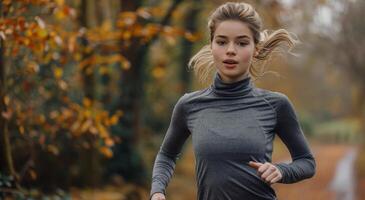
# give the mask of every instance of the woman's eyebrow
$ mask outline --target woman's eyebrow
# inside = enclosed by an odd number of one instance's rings
[[[238,39],[245,38],[250,39],[250,37],[246,35],[242,35],[235,37]],[[227,39],[228,37],[224,35],[217,35],[216,37]]]

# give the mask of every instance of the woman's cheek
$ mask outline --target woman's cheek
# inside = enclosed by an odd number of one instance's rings
[[[221,60],[222,60],[221,56],[222,56],[224,52],[222,50],[216,49],[212,51],[213,56],[215,64],[220,64]]]
[[[251,61],[253,55],[253,51],[247,50],[248,49],[244,50],[243,50],[241,54],[241,58],[244,63],[247,63]]]

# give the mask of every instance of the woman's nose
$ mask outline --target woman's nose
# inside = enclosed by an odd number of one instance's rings
[[[226,53],[228,55],[235,55],[236,54],[236,50],[234,44],[230,43],[227,48]]]

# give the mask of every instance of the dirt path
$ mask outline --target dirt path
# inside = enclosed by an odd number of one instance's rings
[[[285,185],[281,184],[277,184],[273,186],[277,192],[278,200],[289,200],[293,199],[300,200],[311,200],[336,199],[336,195],[334,191],[330,189],[330,184],[333,179],[335,175],[336,169],[338,163],[346,154],[352,147],[347,145],[331,144],[313,144],[312,147],[317,163],[317,172],[315,176],[311,179],[305,180],[301,182],[294,184],[289,184]]]

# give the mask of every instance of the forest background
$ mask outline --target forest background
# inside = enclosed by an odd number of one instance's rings
[[[212,10],[225,1],[221,0],[118,0],[1,0],[0,8],[0,199],[148,199],[153,162],[168,126],[173,108],[177,100],[182,94],[207,87],[211,83],[201,84],[187,66],[188,61],[203,45],[208,43],[207,18]],[[343,192],[335,189],[333,182],[337,174],[336,166],[352,152],[358,155],[364,154],[365,114],[365,24],[364,18],[365,0],[315,0],[311,1],[291,0],[246,0],[254,6],[262,17],[265,29],[285,28],[296,34],[302,43],[293,51],[297,56],[287,55],[275,57],[266,65],[267,69],[280,74],[269,73],[255,82],[258,87],[285,93],[294,104],[304,132],[317,158],[318,170],[315,178],[290,186],[275,185],[279,194],[293,200],[299,191],[303,199],[330,199]],[[168,189],[168,200],[195,199],[194,160],[190,138]],[[350,187],[354,197],[365,197],[365,157],[354,156]],[[274,161],[290,159],[290,155],[280,140],[275,140]]]

